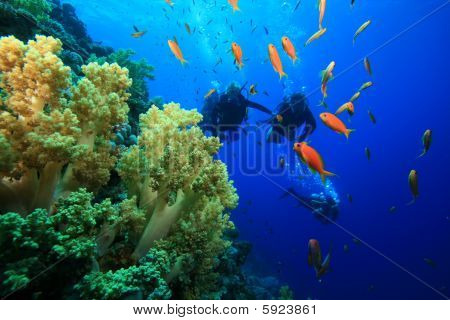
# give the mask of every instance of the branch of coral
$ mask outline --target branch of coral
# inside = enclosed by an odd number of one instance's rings
[[[154,245],[156,241],[166,237],[175,223],[184,215],[193,210],[202,211],[209,202],[217,203],[215,214],[220,217],[225,209],[232,209],[237,205],[238,197],[231,181],[229,181],[226,166],[222,163],[213,159],[221,145],[217,137],[206,137],[197,125],[203,117],[195,110],[184,110],[177,104],[171,103],[163,106],[162,110],[154,106],[140,117],[140,127],[141,131],[137,147],[131,147],[121,158],[118,165],[118,172],[128,188],[130,196],[137,196],[140,209],[145,209],[147,217],[147,223],[132,257],[137,260],[144,256]]]

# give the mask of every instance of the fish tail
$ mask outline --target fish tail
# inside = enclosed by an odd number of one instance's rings
[[[322,182],[325,183],[326,177],[331,176],[337,176],[337,175],[331,172],[325,170],[320,174]]]
[[[236,5],[234,6],[233,7],[233,13],[237,11],[241,11],[239,7]]]
[[[347,129],[344,134],[345,134],[345,135],[348,140],[350,133],[351,133],[355,131],[355,129]]]
[[[408,206],[409,206],[414,204],[416,200],[416,197],[412,197],[414,198],[409,202],[405,205]]]
[[[181,59],[180,61],[183,67],[184,66],[186,66],[184,65],[190,63],[186,60],[185,59]]]
[[[280,73],[279,71],[279,76],[280,80],[284,77],[286,77],[287,79],[288,75],[283,71],[281,71]]]
[[[426,153],[425,149],[416,159],[423,157]]]
[[[293,65],[295,65],[295,64],[298,59],[298,58],[296,55],[293,59]]]

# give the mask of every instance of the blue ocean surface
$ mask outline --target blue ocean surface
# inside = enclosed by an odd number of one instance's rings
[[[179,103],[185,108],[202,108],[205,94],[212,88],[223,93],[231,82],[257,85],[258,94],[249,98],[273,110],[285,96],[297,92],[305,94],[317,122],[317,128],[307,141],[322,154],[327,169],[339,176],[329,178],[325,188],[316,176],[298,177],[299,159],[292,152],[292,143],[288,142],[275,146],[264,142],[264,124],[256,135],[241,133],[238,142],[225,141],[219,158],[226,162],[240,197],[240,204],[231,216],[240,233],[240,238],[249,241],[253,247],[246,269],[258,275],[275,277],[292,288],[297,299],[444,299],[450,295],[450,151],[450,103],[449,90],[450,8],[448,0],[374,1],[356,0],[352,9],[350,0],[328,1],[323,24],[328,32],[305,48],[304,43],[318,29],[317,1],[303,0],[295,11],[297,0],[275,1],[240,0],[240,10],[234,13],[226,0],[177,0],[171,8],[165,1],[71,0],[81,20],[85,22],[91,38],[116,49],[130,48],[136,51],[135,59],[144,58],[155,67],[154,80],[148,82],[150,95]],[[355,103],[355,115],[341,117],[348,127],[357,130],[347,139],[327,128],[318,117],[326,109],[318,104],[322,98],[319,72],[335,60],[334,79],[329,82],[327,104],[332,112],[348,100],[366,81],[373,81],[373,87],[366,89]],[[281,197],[289,189],[305,194],[331,192],[338,202],[339,214],[335,221],[325,223],[293,196]],[[318,239],[324,256],[331,250],[331,269],[319,281],[307,261],[309,239]],[[280,80],[270,64],[267,49],[269,42],[276,45],[288,77]],[[412,198],[408,184],[408,174],[414,168],[419,174],[419,196],[414,204],[406,205]],[[281,36],[288,36],[296,47],[299,61],[294,65],[281,47]],[[184,67],[175,59],[166,42],[175,36],[188,64]],[[237,70],[229,47],[234,40],[242,47],[245,67]],[[421,138],[426,129],[433,130],[431,150],[424,156],[417,159],[423,148]],[[246,126],[253,127],[268,116],[256,110],[250,110]],[[276,165],[283,154],[288,158],[283,170],[268,170],[269,162]],[[358,36],[355,45],[352,40],[356,30],[369,18],[372,24]],[[373,71],[372,77],[364,70],[363,57],[369,57]],[[133,26],[148,32],[141,38],[132,38]],[[376,125],[370,121],[368,110],[376,117]],[[364,149],[370,147],[371,159],[367,160]],[[190,24],[191,35],[185,29],[185,23]]]

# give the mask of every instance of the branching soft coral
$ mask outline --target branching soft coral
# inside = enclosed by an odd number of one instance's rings
[[[4,145],[9,155],[0,157],[0,212],[11,211],[22,213],[32,212],[36,208],[43,208],[49,210],[53,202],[59,197],[84,186],[94,191],[109,180],[109,171],[114,167],[116,158],[111,154],[109,140],[114,126],[126,122],[128,109],[127,100],[130,95],[126,92],[133,82],[128,77],[128,70],[120,67],[116,64],[102,64],[92,63],[81,68],[85,76],[75,85],[71,84],[70,69],[64,65],[57,55],[61,49],[61,42],[51,37],[39,36],[25,44],[11,36],[0,38],[0,87],[5,95],[2,99],[2,111],[0,111],[0,144]],[[10,164],[4,163],[9,159]]]
[[[138,141],[138,145],[130,147],[119,162],[118,169],[120,175],[128,187],[129,195],[137,197],[139,209],[146,211],[148,221],[133,255],[135,261],[142,257],[154,246],[156,241],[165,237],[183,214],[189,215],[190,211],[209,216],[209,221],[221,220],[224,209],[232,209],[236,206],[238,197],[232,184],[228,179],[226,167],[222,162],[213,159],[220,146],[219,140],[214,137],[206,137],[197,125],[203,117],[195,110],[182,110],[178,104],[166,104],[162,111],[154,106],[145,114],[141,115],[140,122],[141,133]],[[212,230],[217,231],[217,227]]]
[[[119,210],[108,201],[95,205],[91,205],[92,194],[81,188],[80,191],[72,194],[64,200],[60,200],[56,206],[56,213],[50,217],[46,210],[38,209],[24,217],[16,213],[7,213],[0,216],[0,276],[2,280],[0,287],[0,293],[3,297],[19,289],[18,297],[30,298],[31,294],[40,292],[44,298],[61,298],[63,290],[80,279],[86,272],[90,271],[93,258],[97,249],[97,236],[100,232],[100,226],[114,224],[119,218]],[[30,283],[31,279],[45,270],[47,271],[34,281]],[[58,261],[58,267],[46,269]]]

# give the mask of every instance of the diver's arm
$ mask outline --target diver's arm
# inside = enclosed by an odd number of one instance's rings
[[[265,107],[257,103],[247,100],[248,104],[248,106],[261,111],[266,113],[272,115],[272,111]]]

